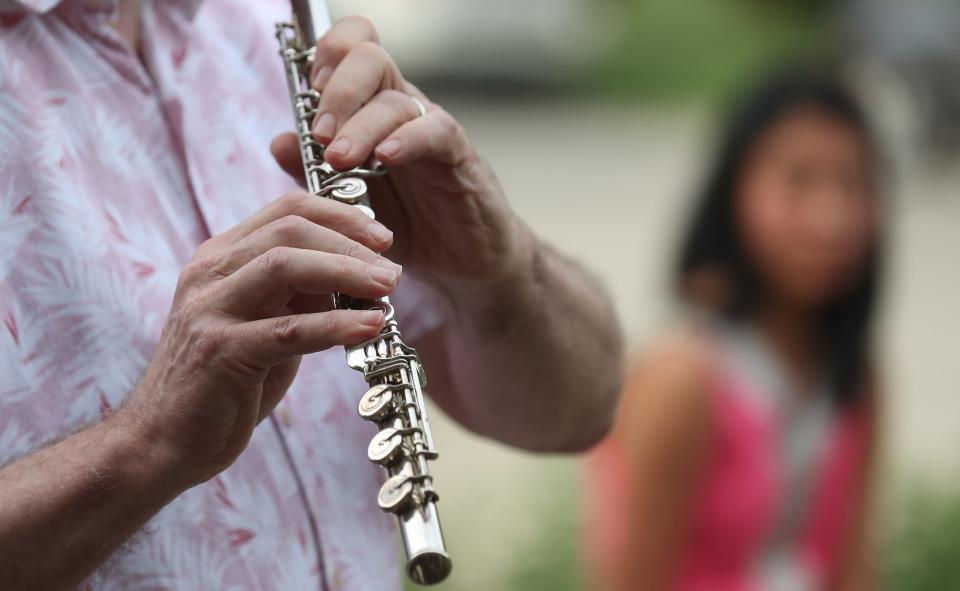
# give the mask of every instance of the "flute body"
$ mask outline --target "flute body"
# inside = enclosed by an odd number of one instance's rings
[[[341,309],[381,309],[385,314],[385,327],[374,339],[346,349],[347,365],[363,373],[368,389],[359,400],[358,409],[360,416],[377,424],[379,430],[368,446],[368,459],[385,467],[388,477],[379,491],[377,501],[380,508],[396,515],[407,558],[407,573],[414,582],[423,585],[439,583],[449,575],[453,564],[446,550],[436,505],[438,499],[427,462],[437,457],[429,425],[423,391],[427,380],[416,351],[403,343],[392,305],[387,297],[374,300],[360,300],[341,294],[333,294],[334,305]],[[311,129],[321,95],[311,88],[309,79],[316,41],[331,25],[326,6],[322,0],[292,0],[293,22],[276,24],[276,31],[294,113],[308,192],[320,198],[329,198],[358,207],[373,219],[365,178],[386,174],[379,163],[347,171],[336,171],[323,160],[324,146],[313,137]]]

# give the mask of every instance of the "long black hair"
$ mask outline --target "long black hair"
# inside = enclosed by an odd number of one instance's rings
[[[731,321],[744,322],[764,298],[764,287],[753,263],[745,252],[735,215],[735,193],[747,159],[760,136],[787,115],[801,108],[811,107],[847,125],[858,134],[874,162],[875,176],[879,158],[866,116],[852,95],[831,74],[802,69],[780,69],[747,93],[734,110],[721,140],[718,155],[695,209],[680,249],[675,271],[676,287],[683,298],[696,299],[690,288],[696,279],[713,278],[717,296],[707,304],[714,312]],[[820,344],[832,393],[840,404],[859,400],[863,392],[872,318],[879,288],[881,265],[879,230],[854,286],[826,305],[819,319]]]

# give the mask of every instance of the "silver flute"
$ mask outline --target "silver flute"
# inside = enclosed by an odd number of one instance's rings
[[[384,312],[385,326],[376,337],[362,344],[346,348],[347,365],[362,372],[369,388],[359,400],[358,411],[361,417],[377,424],[379,431],[368,445],[368,458],[386,469],[388,477],[379,491],[377,501],[380,508],[397,516],[407,558],[407,573],[413,581],[423,586],[438,583],[449,575],[453,564],[446,550],[436,505],[438,499],[427,462],[438,457],[430,431],[423,391],[427,380],[416,351],[402,342],[392,305],[387,297],[374,300],[363,300],[336,293],[332,299],[337,309],[378,309]],[[293,22],[276,24],[276,31],[295,117],[307,188],[311,194],[356,206],[373,219],[365,178],[386,174],[382,165],[375,161],[368,167],[338,172],[324,161],[324,146],[313,137],[311,131],[321,94],[310,87],[310,75],[317,39],[330,28],[329,14],[324,0],[292,0]]]

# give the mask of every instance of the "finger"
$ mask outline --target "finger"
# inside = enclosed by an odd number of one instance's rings
[[[409,81],[405,81],[404,89],[402,89],[404,93],[417,98],[429,109],[431,102],[425,94],[415,85]]]
[[[372,42],[364,42],[351,50],[335,69],[323,90],[313,127],[314,134],[322,143],[329,144],[344,123],[381,90],[391,89],[400,90],[405,87],[403,79],[395,63],[382,47]]]
[[[378,93],[343,125],[334,140],[327,149],[325,153],[326,160],[337,169],[348,169],[358,166],[367,160],[377,145],[404,124],[418,117],[420,113],[412,97],[397,90],[386,90]]]
[[[257,424],[272,413],[288,390],[296,376],[302,357],[295,355],[271,367],[263,381],[263,388],[260,403],[260,409]]]
[[[283,171],[295,179],[301,187],[305,187],[305,174],[297,134],[290,132],[286,132],[278,135],[271,141],[270,150],[276,161]]]
[[[463,162],[471,153],[465,132],[456,120],[444,110],[435,106],[430,106],[426,115],[415,119],[403,125],[377,146],[374,152],[377,159],[387,166],[401,166],[422,158],[429,158],[446,164],[455,165]]]
[[[336,67],[351,50],[362,43],[367,42],[379,43],[379,34],[374,24],[369,18],[362,16],[349,16],[338,21],[317,43],[311,74],[312,87],[321,91]]]
[[[235,325],[230,330],[229,347],[234,348],[231,352],[251,366],[265,369],[283,362],[293,357],[325,350],[338,345],[353,345],[374,337],[383,328],[384,316],[380,310],[355,311],[351,310],[334,310],[326,312],[286,316],[258,320]]]
[[[231,246],[217,271],[223,275],[231,274],[258,256],[268,251],[272,248],[281,246],[325,252],[352,257],[374,265],[383,258],[371,249],[331,229],[312,222],[300,216],[290,215],[276,220],[258,228]]]
[[[390,246],[393,233],[380,223],[373,220],[356,207],[325,198],[312,195],[304,191],[293,191],[266,206],[227,232],[229,243],[234,244],[259,228],[287,216],[298,216],[335,231],[377,252],[381,252]]]
[[[297,294],[319,294],[342,293],[356,297],[370,299],[386,296],[394,290],[400,277],[399,266],[392,263],[370,264],[348,256],[288,247],[275,247],[257,257],[223,280],[223,298],[220,305],[224,311],[239,314],[247,317],[282,308]]]

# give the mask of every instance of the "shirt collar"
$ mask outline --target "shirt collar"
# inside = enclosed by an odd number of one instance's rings
[[[61,4],[70,4],[77,8],[92,12],[112,14],[115,10],[118,0],[0,0],[0,12],[27,12],[35,14],[42,14],[47,13]],[[203,0],[160,0],[162,6],[178,11],[189,20],[193,18]]]

